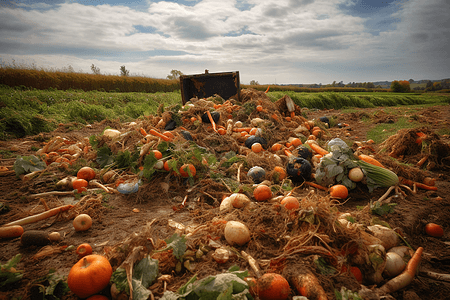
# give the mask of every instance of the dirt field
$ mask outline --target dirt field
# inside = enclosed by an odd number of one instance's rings
[[[83,197],[63,196],[48,196],[32,198],[34,194],[53,191],[55,182],[68,175],[66,170],[56,169],[28,181],[17,178],[14,173],[4,173],[0,178],[0,201],[9,206],[10,211],[0,215],[0,225],[44,211],[43,199],[49,208],[71,203],[75,207],[59,216],[23,226],[25,230],[58,231],[63,237],[60,242],[52,244],[47,253],[41,253],[42,246],[22,246],[20,238],[0,239],[0,260],[3,264],[20,252],[23,256],[16,269],[23,270],[23,279],[0,289],[0,299],[37,299],[36,286],[48,284],[44,279],[52,268],[59,275],[66,278],[71,268],[79,259],[74,249],[64,247],[89,242],[94,252],[108,257],[113,268],[117,268],[130,253],[124,246],[145,246],[149,254],[160,241],[169,237],[176,231],[174,221],[189,227],[207,224],[200,233],[186,244],[195,251],[203,243],[207,244],[210,239],[227,245],[222,233],[224,229],[212,219],[240,220],[247,224],[252,233],[250,243],[234,247],[239,251],[243,250],[257,259],[263,272],[272,271],[283,272],[270,260],[283,255],[284,243],[280,239],[290,227],[288,214],[274,202],[259,202],[253,211],[237,209],[230,213],[219,212],[221,197],[232,194],[226,180],[212,178],[213,171],[197,174],[192,184],[166,172],[156,173],[150,182],[144,181],[138,192],[126,195],[118,193],[89,193]],[[390,294],[395,299],[450,299],[450,280],[429,278],[423,271],[450,274],[450,179],[450,164],[448,156],[430,171],[413,167],[420,158],[420,154],[411,155],[407,154],[399,158],[410,165],[402,175],[408,174],[414,181],[423,174],[436,179],[437,192],[420,189],[414,194],[403,188],[406,197],[393,197],[391,203],[397,203],[393,212],[377,217],[395,229],[413,249],[424,247],[419,273],[407,287]],[[384,108],[357,110],[353,113],[343,114],[338,110],[316,111],[303,111],[309,121],[323,116],[334,117],[335,123],[347,123],[344,127],[335,126],[329,129],[323,139],[328,140],[335,137],[356,141],[365,141],[367,132],[379,123],[396,122],[396,116],[408,117],[408,107],[401,107],[395,115],[387,114]],[[174,269],[176,262],[172,257],[160,262],[160,273],[174,276],[165,287],[162,281],[152,284],[150,288],[156,300],[162,296],[164,289],[175,291],[196,273],[199,278],[220,273],[233,265],[237,265],[253,274],[246,260],[240,256],[232,255],[229,261],[218,265],[210,255],[215,251],[210,251],[200,260],[192,261],[192,272],[184,268],[177,274]],[[388,188],[378,188],[371,193],[362,185],[350,191],[348,201],[332,202],[327,193],[304,184],[297,187],[292,194],[299,199],[325,199],[326,211],[350,212],[360,222],[366,225],[370,220],[367,213],[367,205],[381,197]],[[14,154],[33,155],[52,137],[60,136],[72,141],[81,141],[89,136],[101,134],[107,126],[123,131],[130,125],[109,121],[92,125],[81,130],[71,131],[63,125],[53,132],[0,143],[0,150],[15,150]],[[448,147],[450,137],[433,135],[437,130],[450,127],[450,105],[429,108],[414,114],[414,118],[427,125],[424,131]],[[361,290],[361,285],[348,273],[323,276],[314,270],[330,299],[335,299],[334,290],[344,286],[354,291]],[[195,141],[202,147],[211,147],[215,155],[220,156],[233,146],[229,141],[209,137],[217,134],[210,130],[191,129],[194,125],[185,124],[186,128],[193,133]],[[79,213],[87,213],[93,218],[93,225],[88,231],[76,232],[72,225],[73,218]],[[386,155],[377,155],[381,145],[373,143],[367,151],[393,170],[397,167]],[[444,236],[439,239],[425,234],[425,225],[432,222],[443,226]],[[240,181],[242,185],[241,191],[254,199],[249,189],[253,185],[242,170]],[[295,256],[295,262],[309,267],[314,252]],[[287,140],[293,127],[279,125],[280,133]],[[0,164],[9,167],[14,164],[15,158],[2,157]],[[236,171],[232,166],[220,173],[236,177]],[[363,278],[363,285],[375,291],[376,285]],[[342,237],[328,234],[330,246]],[[70,290],[61,299],[78,299]],[[257,115],[254,111],[251,116],[237,116],[243,121]],[[364,299],[380,299],[374,292]],[[140,140],[134,139],[122,143],[122,147]],[[291,284],[291,297],[299,295]],[[101,292],[110,298],[109,287]],[[286,194],[281,188],[274,196]],[[131,177],[131,173],[120,173],[125,178]],[[292,256],[285,263],[293,263]],[[272,182],[272,187],[276,187],[278,183]],[[324,246],[319,240],[315,244]],[[238,148],[243,142],[236,142]],[[186,199],[185,206],[180,204]]]

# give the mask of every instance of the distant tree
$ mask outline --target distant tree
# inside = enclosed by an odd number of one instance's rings
[[[250,83],[250,85],[259,85],[259,82],[255,80],[251,80]]]
[[[366,84],[366,88],[375,88],[375,86],[373,82],[367,82]]]
[[[90,67],[93,73],[93,74],[98,75],[100,74],[100,68],[95,66],[96,65],[92,64],[91,67]]]
[[[415,80],[411,79],[409,80],[410,84],[413,83],[415,82],[413,81]]]
[[[432,88],[433,86],[433,84],[429,79],[426,84],[426,88]]]
[[[172,80],[180,79],[179,78],[180,76],[184,74],[181,71],[177,70],[171,70],[170,73],[170,75],[167,75],[167,79]]]
[[[393,80],[391,84],[391,91],[394,92],[409,92],[410,90],[410,85],[409,81],[404,80],[402,81]]]
[[[126,68],[124,65],[120,67],[121,76],[129,76],[129,70],[126,70]]]
[[[433,85],[434,90],[441,90],[442,88],[441,82],[434,82]]]

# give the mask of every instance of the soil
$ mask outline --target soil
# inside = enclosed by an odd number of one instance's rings
[[[196,177],[193,184],[165,172],[157,173],[150,182],[145,182],[136,193],[129,194],[111,193],[94,193],[75,197],[71,195],[57,196],[29,197],[38,193],[53,191],[55,182],[68,175],[68,170],[56,168],[26,182],[17,178],[13,172],[1,174],[0,201],[9,207],[10,211],[0,215],[0,225],[44,211],[46,205],[51,208],[67,204],[74,205],[73,209],[51,218],[23,226],[25,231],[34,230],[61,233],[62,240],[47,247],[22,245],[20,238],[0,239],[0,260],[2,265],[17,254],[23,255],[16,269],[23,270],[23,279],[0,289],[0,299],[32,299],[36,297],[36,285],[46,285],[45,277],[53,270],[64,279],[79,258],[74,250],[65,246],[89,243],[94,252],[108,257],[114,270],[120,265],[130,253],[126,246],[144,246],[147,253],[156,248],[161,248],[162,241],[179,231],[188,232],[190,228],[206,223],[207,228],[197,229],[193,239],[188,242],[188,247],[197,250],[200,244],[207,244],[211,240],[227,245],[222,233],[223,229],[217,219],[240,220],[247,223],[252,233],[252,239],[248,245],[234,247],[239,251],[244,250],[258,260],[263,272],[272,271],[282,272],[274,258],[282,256],[285,243],[279,240],[286,230],[299,223],[289,221],[288,215],[273,202],[257,203],[258,207],[255,211],[237,210],[227,215],[218,210],[222,197],[231,194],[225,180],[215,180],[210,176]],[[415,195],[403,187],[406,197],[393,197],[390,202],[396,204],[393,212],[377,217],[378,221],[385,221],[403,237],[402,245],[406,243],[414,249],[424,247],[420,272],[408,286],[391,294],[394,299],[448,299],[450,292],[450,279],[431,279],[422,272],[426,270],[443,274],[450,274],[450,166],[448,157],[440,160],[437,164],[424,165],[420,170],[414,166],[420,158],[419,154],[413,155],[399,155],[397,162],[408,169],[409,179],[417,179],[419,175],[435,178],[437,191],[418,189]],[[395,108],[399,112],[387,114],[385,108],[361,109],[345,114],[338,110],[301,110],[306,119],[311,120],[324,116],[333,119],[334,124],[343,123],[349,126],[333,126],[322,139],[328,140],[335,137],[361,142],[368,154],[373,154],[392,169],[398,166],[380,152],[383,144],[365,144],[368,131],[379,123],[395,122],[399,116],[414,118],[427,125],[423,130],[431,134],[449,128],[450,105],[432,107],[411,114],[409,107]],[[308,198],[312,206],[317,205],[318,212],[331,213],[336,208],[341,212],[350,212],[365,226],[371,219],[367,215],[368,204],[378,199],[386,192],[388,188],[378,188],[370,194],[364,186],[359,185],[349,193],[348,200],[339,202],[332,201],[326,192],[304,185],[297,186],[293,194],[299,199]],[[52,132],[0,143],[0,150],[14,150],[14,155],[33,155],[53,137],[60,136],[72,141],[82,141],[89,136],[101,134],[107,126],[125,131],[131,125],[113,121],[105,121],[74,130],[72,124],[61,125],[58,129]],[[190,272],[184,268],[179,274],[173,270],[177,261],[167,255],[160,263],[160,273],[174,276],[164,288],[175,291],[196,273],[201,278],[223,272],[233,265],[238,265],[243,269],[251,270],[246,260],[233,254],[228,262],[221,264],[215,263],[210,250],[202,260],[193,262],[194,270]],[[334,288],[346,287],[355,291],[360,290],[361,286],[349,273],[331,276],[321,275],[315,272],[330,299],[334,299]],[[71,221],[79,213],[87,213],[93,218],[93,226],[87,231],[75,231]],[[428,236],[424,229],[428,222],[438,223],[445,230],[442,238]],[[290,265],[299,264],[311,267],[310,262],[315,253],[308,253],[292,261],[293,256],[286,260]],[[155,299],[161,298],[165,283],[159,281],[150,287]],[[332,232],[333,225],[331,221],[325,230],[331,243],[335,243],[344,237]],[[2,166],[11,167],[16,160],[5,155],[0,160]],[[448,136],[433,136],[442,144],[448,146],[450,140]],[[61,299],[78,299],[70,290]],[[371,290],[375,290],[376,285],[364,279],[363,283]],[[201,143],[201,139],[197,139],[199,144],[207,147],[214,139]],[[244,183],[250,183],[243,172],[240,179]],[[132,177],[132,173],[121,173],[123,178]],[[252,194],[246,188],[242,189],[252,200]],[[239,147],[242,143],[234,142],[237,146],[230,143],[227,147]],[[121,144],[136,143],[136,138]],[[109,297],[109,288],[101,292]],[[296,294],[292,285],[291,299]],[[198,137],[203,132],[193,131]],[[317,241],[316,246],[324,244]],[[279,191],[276,196],[284,194]]]

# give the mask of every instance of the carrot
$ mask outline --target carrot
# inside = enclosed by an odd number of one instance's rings
[[[313,151],[317,153],[318,154],[323,155],[323,156],[329,153],[329,152],[318,145],[319,144],[313,143],[309,143],[309,145]]]
[[[297,291],[300,295],[308,298],[309,299],[326,300],[328,299],[327,295],[316,276],[310,272],[306,272],[304,273],[298,274],[291,276],[290,280],[293,285]]]
[[[417,182],[410,180],[402,178],[401,182],[406,185],[412,186],[416,185],[417,188],[420,188],[426,190],[436,191],[437,189],[437,187],[435,186],[425,185],[427,184]]]
[[[423,247],[419,247],[415,252],[411,259],[409,261],[405,269],[401,274],[394,278],[390,280],[379,289],[389,294],[399,290],[405,287],[411,283],[415,276],[420,262],[423,251]]]
[[[74,206],[72,205],[66,205],[51,209],[42,213],[23,218],[3,225],[3,226],[24,225],[40,221],[51,217],[60,213],[68,210],[72,208]]]
[[[236,132],[244,132],[242,131],[251,132],[249,131],[253,128],[251,127],[243,127],[239,128],[234,128],[233,131]]]
[[[426,161],[427,160],[429,156],[427,155],[426,155],[420,159],[417,163],[416,166],[420,168]]]
[[[268,93],[270,88],[270,85],[269,85],[266,90],[265,93]]]
[[[141,127],[139,130],[139,131],[143,136],[147,136],[147,133],[144,128]]]
[[[287,149],[284,150],[286,156],[291,157],[293,155],[291,151]]]
[[[215,121],[213,119],[211,114],[209,110],[206,111],[206,112],[211,124],[212,124],[213,129],[217,134],[217,130]]]
[[[149,134],[156,136],[164,140],[165,141],[169,141],[173,140],[171,138],[167,136],[162,134],[156,130],[155,129],[151,129],[149,132]]]
[[[0,227],[0,238],[11,238],[18,237],[22,235],[24,231],[23,227],[19,225],[11,225],[13,226]]]
[[[362,154],[358,156],[359,159],[371,164],[377,166],[384,168],[385,168],[379,161],[372,157],[368,155]]]
[[[295,111],[294,111],[290,113],[290,115],[291,119],[295,117]]]
[[[279,121],[278,116],[276,114],[272,114],[271,117],[273,119],[276,121]]]
[[[321,190],[325,191],[329,190],[327,188],[316,183],[312,182],[305,181],[305,183],[311,186]]]

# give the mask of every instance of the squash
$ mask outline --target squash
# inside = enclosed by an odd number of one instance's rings
[[[306,159],[299,157],[295,157],[288,162],[286,167],[286,171],[289,176],[293,182],[302,182],[311,178],[312,167],[310,163]]]
[[[249,136],[245,141],[245,145],[246,147],[251,149],[252,145],[255,143],[259,143],[263,146],[264,150],[267,146],[267,142],[263,137],[252,135],[253,136]]]
[[[247,173],[247,177],[248,176],[252,179],[254,183],[261,183],[264,179],[266,175],[266,171],[261,167],[257,166],[253,166]]]
[[[312,157],[312,153],[310,149],[307,147],[302,145],[296,148],[299,157],[301,157],[307,160],[310,160]]]
[[[111,265],[106,257],[100,255],[92,254],[93,255],[88,255],[79,260],[70,270],[67,281],[69,288],[74,294],[81,298],[85,298],[98,293],[108,286],[113,271]]]

